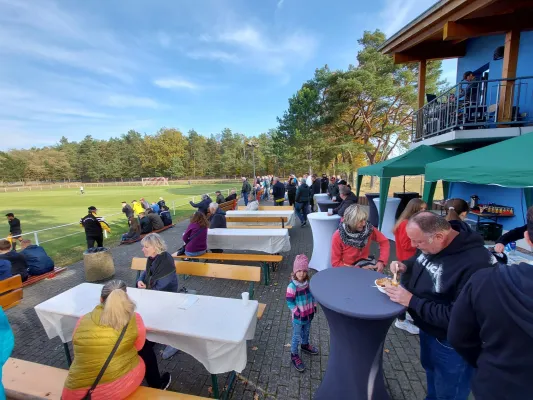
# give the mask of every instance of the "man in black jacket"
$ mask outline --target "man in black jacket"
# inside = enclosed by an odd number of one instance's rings
[[[503,253],[506,245],[512,242],[515,242],[524,238],[524,234],[526,233],[527,229],[527,223],[526,225],[515,228],[509,231],[501,236],[496,240],[496,244],[494,250],[498,253]]]
[[[209,205],[212,201],[208,194],[203,194],[199,203],[194,203],[190,200],[190,205],[196,208],[205,215],[207,215],[208,211]]]
[[[143,212],[139,214],[139,221],[141,229],[141,234],[147,234],[152,232],[153,230],[152,222],[144,212]]]
[[[122,201],[122,211],[125,215],[128,221],[129,221],[130,217],[132,217],[134,214],[132,207],[125,201]]]
[[[390,268],[392,273],[398,272],[403,274],[401,281],[403,286],[386,288],[387,293],[392,301],[406,306],[415,323],[420,329],[420,351],[421,363],[426,372],[428,398],[466,400],[470,392],[470,381],[473,370],[453,348],[447,340],[449,321],[454,304],[470,277],[477,271],[490,267],[496,263],[495,257],[485,248],[483,238],[479,234],[468,229],[464,223],[456,221],[447,221],[442,217],[424,210],[410,218],[406,228],[407,235],[411,240],[412,245],[418,248],[417,254],[403,263],[396,261],[392,262]]]
[[[150,221],[152,225],[153,230],[156,231],[164,228],[164,223],[160,216],[156,213],[154,212],[150,209],[146,210],[146,215]]]
[[[236,193],[236,189],[232,188],[229,195],[225,198],[225,202],[231,201],[236,199],[237,197]]]
[[[217,204],[221,204],[225,202],[225,198],[224,197],[219,190],[215,192],[216,196],[216,202]]]
[[[316,174],[313,174],[311,178],[312,180],[311,193],[310,202],[311,208],[311,212],[315,211],[314,207],[315,207],[314,195],[319,194],[320,194],[321,190],[321,181],[318,179]]]
[[[110,227],[105,221],[103,217],[99,217],[96,215],[97,211],[96,207],[90,206],[88,209],[88,214],[84,217],[80,219],[80,223],[84,228],[86,236],[87,245],[88,249],[93,248],[96,241],[97,247],[103,247],[103,230],[110,231]]]
[[[23,282],[28,279],[27,263],[24,255],[13,250],[11,250],[11,244],[7,239],[2,239],[0,242],[0,260],[8,260],[11,264],[11,275],[15,275],[20,274]]]
[[[10,233],[12,240],[12,250],[16,250],[16,245],[17,241],[22,241],[22,236],[21,224],[19,219],[15,217],[13,213],[7,213],[6,215],[10,229]]]
[[[280,182],[278,177],[274,177],[273,182],[272,191],[274,202],[274,206],[283,206],[285,197],[285,186]]]
[[[310,191],[309,187],[306,183],[306,179],[302,177],[301,183],[296,192],[295,203],[295,211],[297,215],[301,222],[301,227],[304,227],[307,223],[308,205],[309,207]]]
[[[508,266],[500,264],[494,268],[481,270],[475,273],[468,282],[455,303],[451,314],[448,332],[448,339],[452,345],[475,370],[472,382],[472,388],[475,398],[481,400],[520,399],[530,398],[533,366],[533,348],[531,344],[533,340],[533,267],[526,263]],[[533,206],[528,209],[526,230],[524,237],[529,246],[533,246]]]
[[[329,183],[328,178],[326,174],[324,174],[322,175],[321,184],[321,193],[327,193],[328,191],[328,185]]]
[[[337,214],[342,218],[346,209],[350,206],[357,203],[358,199],[348,186],[341,186],[339,189],[339,195],[342,200],[339,206],[333,209],[333,214]]]
[[[248,197],[252,189],[252,188],[246,177],[242,177],[242,182],[243,182],[241,190],[241,194],[243,198],[245,206],[248,204]]]
[[[329,196],[329,198],[333,200],[333,201],[337,201],[340,199],[339,188],[335,177],[332,176],[330,179],[330,183],[329,183],[327,192]],[[335,200],[332,199],[335,198]]]

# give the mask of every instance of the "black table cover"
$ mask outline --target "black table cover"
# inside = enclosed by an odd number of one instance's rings
[[[394,192],[393,197],[402,199],[401,200],[397,210],[395,218],[397,220],[411,199],[416,198],[420,198],[420,197],[419,193],[415,192]]]
[[[375,204],[373,200],[374,198],[378,198],[380,197],[379,193],[366,193],[365,195],[367,199],[369,208],[369,217],[368,221],[375,227],[377,228],[379,225],[379,214]]]

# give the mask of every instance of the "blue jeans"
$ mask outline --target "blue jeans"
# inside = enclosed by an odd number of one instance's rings
[[[202,255],[206,253],[205,249],[204,251],[192,252],[185,251],[185,255],[188,256],[193,257]]]
[[[242,194],[244,201],[245,206],[248,205],[248,200],[249,192],[242,192]]]
[[[309,322],[302,324],[297,323],[293,321],[293,331],[291,345],[291,354],[298,354],[299,346],[300,344],[305,345],[309,344],[309,340],[310,328],[311,323]]]
[[[447,340],[440,340],[420,330],[420,353],[421,363],[426,372],[427,384],[427,395],[426,400],[467,400],[470,392],[470,385],[473,369],[452,347]]]
[[[308,207],[308,202],[299,202],[295,203],[295,211],[302,224],[306,221],[307,221]]]

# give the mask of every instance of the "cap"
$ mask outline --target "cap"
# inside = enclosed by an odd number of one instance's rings
[[[97,211],[97,208],[95,206],[92,206],[88,207],[88,210],[92,212],[93,211]]]

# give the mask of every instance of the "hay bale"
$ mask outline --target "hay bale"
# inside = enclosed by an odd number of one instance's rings
[[[107,250],[91,253],[84,252],[84,260],[85,278],[87,282],[98,282],[107,280],[113,277],[115,273],[114,263],[111,252]]]

